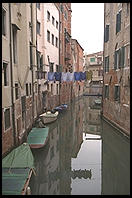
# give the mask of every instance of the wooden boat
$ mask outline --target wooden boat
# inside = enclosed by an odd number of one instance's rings
[[[43,121],[44,124],[50,123],[55,121],[56,119],[57,121],[57,117],[59,113],[60,112],[55,111],[57,112],[53,113],[51,111],[47,111],[46,113],[40,115],[40,117]]]
[[[68,105],[67,104],[63,104],[54,108],[55,111],[62,112],[67,109]]]
[[[49,127],[44,127],[46,128],[32,128],[32,129],[28,135],[27,141],[30,147],[33,148],[42,148],[45,144],[46,146],[46,144],[48,140]]]
[[[5,195],[24,195],[28,194],[29,188],[29,183],[34,167],[34,159],[30,148],[28,144],[26,143],[24,143],[12,151],[3,159],[2,160],[2,194]]]

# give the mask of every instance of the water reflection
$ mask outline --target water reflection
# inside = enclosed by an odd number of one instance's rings
[[[100,111],[99,107],[96,107],[94,103],[94,97],[83,97],[71,105],[65,113],[59,115],[58,120],[52,124],[49,125],[50,129],[49,134],[49,142],[43,149],[33,150],[34,158],[35,158],[36,176],[32,178],[31,185],[31,190],[33,195],[65,195],[84,194],[88,195],[115,194],[129,194],[129,143],[118,134],[113,132],[112,128],[108,127],[108,124],[104,123],[100,118]],[[123,184],[119,181],[121,173],[124,179]],[[123,151],[124,159],[121,152]]]

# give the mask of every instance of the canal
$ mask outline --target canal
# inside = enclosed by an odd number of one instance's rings
[[[47,144],[44,148],[37,150],[33,150],[34,159],[35,159],[36,176],[32,177],[30,185],[32,194],[35,195],[126,195],[130,194],[130,144],[129,140],[100,118],[100,107],[94,104],[95,97],[91,96],[84,96],[71,104],[65,112],[60,114],[57,121],[48,125],[50,127],[49,136],[49,140]]]

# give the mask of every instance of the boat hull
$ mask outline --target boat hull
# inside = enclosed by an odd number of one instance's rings
[[[52,123],[53,122],[57,120],[57,117],[59,113],[57,112],[55,113],[45,113],[40,115],[41,119],[42,119],[44,124]]]

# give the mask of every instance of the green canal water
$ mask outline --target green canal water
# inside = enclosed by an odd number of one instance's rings
[[[50,127],[49,136],[49,140],[45,148],[33,150],[34,159],[35,159],[36,176],[32,177],[30,185],[32,194],[35,195],[130,195],[130,141],[111,126],[100,118],[100,107],[94,104],[95,97],[91,96],[85,96],[72,103],[64,113],[59,114],[58,120],[51,124],[46,125]]]

